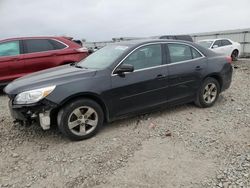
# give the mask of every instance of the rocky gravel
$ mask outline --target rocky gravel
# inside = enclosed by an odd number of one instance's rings
[[[234,72],[232,85],[230,89],[220,95],[218,102],[213,107],[205,109],[200,109],[191,104],[177,106],[149,114],[119,121],[104,126],[98,135],[90,139],[79,142],[72,142],[62,136],[56,128],[44,132],[40,127],[34,125],[26,127],[13,124],[8,109],[8,99],[4,94],[0,94],[0,187],[186,187],[199,188],[203,187],[228,188],[250,188],[250,182],[250,60],[243,59],[234,63]]]

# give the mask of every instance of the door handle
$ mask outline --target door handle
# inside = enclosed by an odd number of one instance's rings
[[[202,67],[198,66],[196,66],[195,70],[198,71],[202,70]]]
[[[160,74],[156,76],[156,79],[165,79],[166,77],[166,75],[164,75]]]

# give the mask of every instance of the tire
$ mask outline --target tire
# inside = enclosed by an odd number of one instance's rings
[[[220,93],[220,85],[216,79],[209,77],[203,81],[202,85],[197,94],[197,98],[195,102],[196,105],[202,108],[212,107],[217,100]]]
[[[234,50],[231,55],[231,57],[233,61],[237,61],[238,59],[238,54],[239,56],[238,51],[239,50]]]
[[[95,135],[103,124],[104,120],[104,114],[102,109],[99,104],[92,100],[82,98],[84,99],[79,99],[72,102],[62,107],[62,108],[59,112],[57,118],[58,127],[62,134],[72,140],[77,141],[90,138],[91,137]]]

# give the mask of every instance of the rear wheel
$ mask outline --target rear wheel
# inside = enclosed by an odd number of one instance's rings
[[[60,131],[66,136],[72,140],[81,140],[89,138],[95,135],[96,134],[103,123],[104,117],[102,109],[99,104],[92,100],[86,99],[78,99],[65,106],[59,111],[58,116],[58,126]]]
[[[239,56],[238,51],[239,50],[234,50],[231,55],[231,57],[233,61],[237,61],[238,59],[238,54]]]
[[[214,105],[214,104],[218,98],[220,91],[220,86],[217,80],[213,78],[209,77],[205,79],[201,87],[198,92],[196,101],[195,102],[196,105],[203,108],[209,107]]]

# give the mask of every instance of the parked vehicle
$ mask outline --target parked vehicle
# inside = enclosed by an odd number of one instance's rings
[[[88,138],[95,135],[104,122],[109,122],[121,118],[137,114],[145,113],[160,107],[165,107],[178,104],[192,102],[203,108],[212,106],[216,101],[220,93],[230,87],[232,75],[231,57],[222,56],[193,43],[173,40],[159,40],[129,41],[108,45],[97,51],[78,63],[54,68],[31,74],[16,80],[8,85],[5,90],[10,99],[9,103],[12,116],[16,121],[29,123],[33,121],[38,121],[43,129],[49,129],[52,122],[57,122],[59,128],[62,133],[73,140],[80,140]]]
[[[214,52],[223,54],[229,56],[231,56],[233,61],[236,61],[240,55],[241,47],[240,43],[232,41],[233,40],[227,39],[206,39],[208,40],[203,40],[196,42],[200,45],[206,48],[213,50]]]
[[[15,38],[3,40],[0,41],[0,86],[5,85],[11,81],[15,79],[30,73],[53,67],[79,61],[86,57],[88,54],[87,49],[82,47],[78,44],[70,40],[65,37],[28,37],[24,38]]]
[[[181,40],[193,42],[193,40],[191,36],[189,35],[163,35],[165,36],[160,36],[159,39],[166,39]]]

